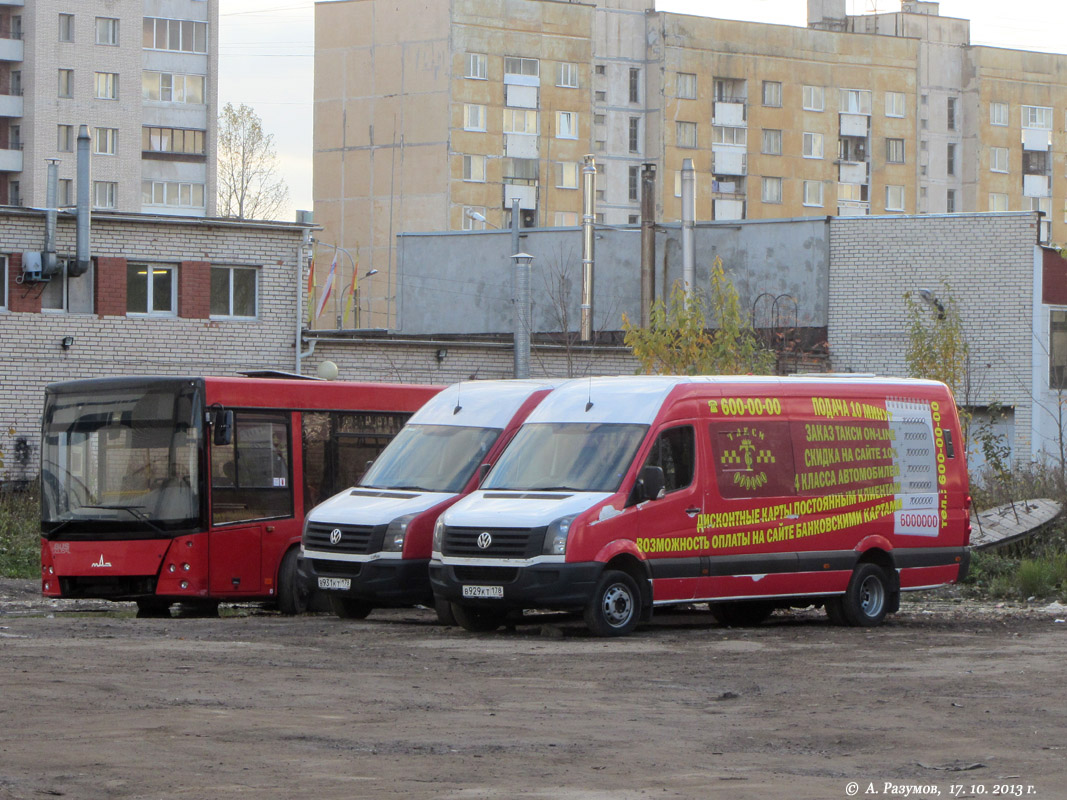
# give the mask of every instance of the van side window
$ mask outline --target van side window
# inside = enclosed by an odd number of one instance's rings
[[[662,431],[657,437],[643,466],[657,466],[663,469],[665,484],[665,494],[687,487],[692,483],[694,472],[694,444],[695,438],[692,426],[682,426]]]
[[[784,421],[738,420],[711,423],[710,432],[717,483],[722,497],[732,499],[791,496],[795,494],[792,442],[789,423]]]

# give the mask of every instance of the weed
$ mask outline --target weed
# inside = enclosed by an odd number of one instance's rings
[[[38,577],[40,570],[40,532],[38,495],[36,491],[0,491],[0,577],[27,578]]]

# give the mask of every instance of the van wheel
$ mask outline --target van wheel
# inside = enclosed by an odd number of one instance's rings
[[[447,626],[457,626],[456,616],[453,613],[450,601],[435,597],[434,602],[434,608],[436,612],[438,623]]]
[[[773,603],[762,601],[746,601],[742,602],[716,603],[708,604],[712,615],[719,624],[728,627],[748,627],[758,625],[767,619],[773,612],[775,607]]]
[[[340,618],[358,620],[364,619],[373,611],[373,606],[369,603],[365,601],[353,598],[338,596],[329,596],[329,602],[330,608],[335,615]]]
[[[280,613],[284,615],[294,615],[306,612],[308,600],[308,593],[300,584],[297,572],[297,560],[299,552],[297,546],[288,550],[283,557],[279,568],[277,586],[278,586],[277,607]]]
[[[474,633],[486,633],[494,631],[505,621],[508,612],[503,609],[485,608],[464,606],[456,603],[450,603],[450,607],[456,623],[465,630]]]
[[[637,624],[640,613],[641,595],[636,581],[627,573],[616,570],[606,570],[600,577],[593,594],[584,611],[584,619],[587,626],[594,635],[603,637],[627,635],[633,631]]]
[[[842,599],[837,597],[826,600],[824,605],[827,616],[831,624],[841,626],[843,626],[847,624],[844,614]]]
[[[884,572],[879,566],[871,563],[858,565],[852,576],[845,594],[841,600],[843,616],[846,624],[853,626],[876,626],[882,623],[888,610],[889,592],[888,581]]]

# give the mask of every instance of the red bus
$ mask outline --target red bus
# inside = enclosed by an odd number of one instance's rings
[[[119,377],[62,382],[46,386],[42,429],[41,474],[42,592],[47,597],[136,600],[139,616],[166,616],[175,601],[192,613],[216,613],[219,601],[270,601],[284,613],[298,613],[306,602],[295,576],[304,514],[320,501],[357,482],[367,462],[377,456],[414,412],[442,387],[272,378],[210,377]]]

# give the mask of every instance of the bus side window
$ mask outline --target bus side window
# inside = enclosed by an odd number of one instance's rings
[[[294,512],[290,470],[290,442],[288,413],[240,411],[234,413],[234,434],[230,444],[212,446],[212,522],[216,524],[290,516]]]
[[[694,454],[694,443],[695,439],[693,427],[687,425],[664,430],[658,435],[643,466],[658,466],[664,471],[664,490],[666,494],[685,488],[692,483],[695,463]]]

